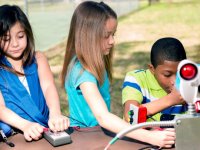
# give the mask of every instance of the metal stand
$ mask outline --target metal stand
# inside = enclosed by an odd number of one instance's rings
[[[199,140],[200,130],[199,131],[200,123],[200,114],[196,113],[195,109],[195,105],[192,103],[188,103],[188,113],[180,116],[175,119],[176,121],[175,129],[176,131],[176,142],[175,144],[176,150],[199,150],[200,148],[200,144]]]

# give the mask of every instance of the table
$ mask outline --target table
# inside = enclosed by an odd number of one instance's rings
[[[108,143],[112,138],[112,137],[105,135],[101,129],[97,129],[93,131],[87,131],[82,132],[76,131],[75,132],[71,134],[72,143],[70,144],[54,147],[43,138],[38,141],[28,142],[26,142],[23,135],[19,133],[13,136],[8,139],[9,141],[14,143],[15,147],[12,148],[7,145],[4,143],[0,142],[0,150],[55,150],[103,150]],[[118,140],[116,143],[110,146],[109,150],[138,150],[143,148],[149,146],[149,145],[139,142],[135,141],[135,142],[126,141],[122,140]],[[150,149],[146,149],[144,150],[148,150]]]

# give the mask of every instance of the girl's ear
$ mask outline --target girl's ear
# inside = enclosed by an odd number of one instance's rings
[[[148,68],[151,72],[154,76],[155,69],[153,65],[152,64],[148,64]]]

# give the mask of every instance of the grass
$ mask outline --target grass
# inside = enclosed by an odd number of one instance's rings
[[[147,65],[149,62],[149,53],[152,45],[158,38],[169,36],[178,38],[182,42],[185,47],[187,54],[188,58],[199,63],[200,63],[200,29],[199,31],[200,21],[199,17],[200,11],[200,0],[175,0],[171,3],[163,0],[159,3],[149,6],[146,4],[142,4],[140,9],[119,18],[118,29],[116,37],[116,44],[114,58],[113,62],[114,68],[114,73],[113,71],[114,79],[111,86],[112,106],[111,111],[121,117],[122,116],[121,93],[121,89],[124,79],[125,73],[131,70],[141,68],[146,69]],[[53,48],[49,49],[46,53],[53,71],[57,87],[60,95],[61,101],[61,109],[64,114],[68,114],[68,107],[67,98],[64,89],[60,87],[59,82],[59,74],[62,67],[63,60],[66,40]]]

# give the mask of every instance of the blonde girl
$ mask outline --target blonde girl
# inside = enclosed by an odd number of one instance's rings
[[[79,126],[80,128],[100,126],[108,130],[116,133],[130,126],[129,124],[110,112],[110,92],[109,94],[110,82],[112,79],[112,61],[113,47],[115,42],[114,37],[117,27],[117,15],[110,7],[103,2],[85,1],[77,7],[72,17],[65,55],[63,68],[61,77],[63,86],[65,87],[69,102],[70,122],[70,126],[73,127]],[[128,137],[132,138],[155,145],[163,147],[171,147],[172,143],[174,145],[175,135],[174,131],[149,131],[141,129],[127,134]]]

